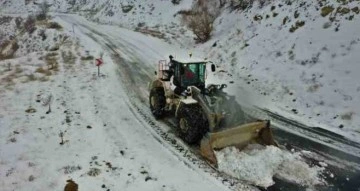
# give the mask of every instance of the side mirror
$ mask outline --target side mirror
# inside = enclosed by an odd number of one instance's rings
[[[216,69],[215,64],[211,64],[211,71],[214,72],[215,72]]]
[[[221,85],[219,89],[221,90],[227,87],[227,85],[225,84],[221,84]]]

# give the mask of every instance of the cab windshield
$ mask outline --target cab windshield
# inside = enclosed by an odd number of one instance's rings
[[[203,63],[187,63],[183,64],[183,67],[184,71],[181,77],[182,81],[182,86],[185,87],[194,85],[196,86],[200,86],[204,85],[205,81],[205,74],[206,64],[205,62]]]

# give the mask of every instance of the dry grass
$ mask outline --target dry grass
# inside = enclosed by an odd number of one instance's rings
[[[157,30],[150,29],[146,28],[136,28],[135,31],[140,32],[144,34],[147,34],[157,38],[164,39],[165,39],[165,34]]]
[[[27,82],[32,81],[36,81],[37,79],[35,75],[34,74],[30,74],[25,76],[29,79],[28,80]]]
[[[316,84],[309,86],[307,91],[312,93],[318,91],[318,89],[322,86],[319,84]]]
[[[305,21],[299,21],[301,20],[297,21],[296,22],[294,26],[293,24],[289,30],[289,32],[293,33],[294,32],[301,27],[305,25]]]
[[[198,42],[202,43],[207,41],[210,39],[212,30],[213,30],[213,23],[215,19],[215,18],[210,15],[207,10],[203,10],[205,11],[198,11],[194,12],[191,14],[187,15],[183,15],[183,22],[187,25],[190,30],[192,30],[196,37],[195,39],[197,43]]]
[[[77,58],[71,51],[62,51],[61,54],[61,56],[63,60],[64,63],[64,65],[65,63],[67,68],[72,66],[75,65]]]
[[[17,41],[13,40],[15,41],[5,41],[1,44],[0,45],[0,60],[10,59],[14,58],[15,51],[16,52],[19,48],[19,44],[18,46]]]
[[[354,112],[349,112],[342,114],[341,117],[342,120],[352,120],[352,118],[354,114]]]
[[[36,21],[34,17],[32,16],[28,16],[28,17],[24,23],[24,28],[26,31],[27,32],[30,34],[32,34],[36,29]]]
[[[87,56],[82,56],[81,59],[83,61],[89,61],[94,60],[94,57],[91,55]]]
[[[48,67],[48,70],[51,70],[58,71],[58,63],[57,59],[58,59],[57,57],[58,53],[56,52],[50,52],[46,54],[45,59],[46,62]]]
[[[49,69],[47,70],[41,67],[40,67],[38,68],[37,68],[35,72],[38,73],[39,73],[43,74],[47,76],[51,76],[52,74],[52,73]]]
[[[55,22],[50,22],[47,24],[47,28],[59,30],[63,28],[62,27],[59,23]]]
[[[182,17],[182,22],[191,30],[192,30],[196,37],[194,40],[199,43],[203,43],[209,40],[210,39],[213,28],[213,23],[214,21],[218,16],[220,14],[219,9],[216,4],[211,3],[211,1],[200,0],[195,3],[191,9],[191,10],[180,11],[176,14],[180,14]]]
[[[45,76],[41,77],[38,79],[40,82],[44,82],[49,81],[49,77]]]
[[[15,68],[15,74],[19,74],[23,72],[23,69],[20,68],[20,65],[16,65]]]
[[[321,16],[325,17],[331,13],[334,9],[332,6],[324,6],[326,7],[322,7],[321,12]]]

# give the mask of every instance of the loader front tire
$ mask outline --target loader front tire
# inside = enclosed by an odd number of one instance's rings
[[[164,89],[160,87],[155,87],[157,88],[152,88],[150,92],[149,101],[150,105],[150,109],[152,113],[156,119],[159,119],[163,117],[165,112],[166,99],[165,96]]]
[[[183,140],[189,144],[194,144],[201,140],[204,135],[207,131],[208,127],[208,124],[206,118],[202,115],[202,110],[199,106],[195,105],[188,105],[190,106],[185,106],[181,109],[178,120],[178,125],[180,132],[180,136]]]

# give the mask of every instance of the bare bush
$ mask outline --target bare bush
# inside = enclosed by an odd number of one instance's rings
[[[268,0],[229,0],[229,7],[233,10],[247,10],[247,9],[252,7],[256,1],[258,4],[259,8],[261,8],[267,3],[272,2]]]
[[[178,5],[181,1],[182,0],[171,0],[171,1],[174,5]]]
[[[37,20],[45,20],[47,18],[47,14],[48,14],[50,6],[46,0],[44,0],[42,3],[38,4],[39,10],[39,14],[36,16]]]
[[[46,37],[45,30],[43,29],[41,30],[39,30],[38,34],[42,39],[43,41],[46,40],[47,36]]]
[[[212,30],[213,28],[213,22],[214,20],[207,12],[203,11],[204,12],[199,12],[190,16],[187,16],[187,22],[186,20],[187,25],[193,32],[196,36],[195,40],[198,42],[202,43],[205,42],[210,39]]]
[[[212,1],[198,0],[193,6],[191,10],[183,10],[178,12],[177,14],[181,14],[182,16],[183,21],[187,27],[191,30],[192,30],[196,37],[196,39],[195,37],[196,42],[201,43],[208,41],[210,39],[212,30],[213,30],[213,23],[215,19],[216,19],[220,12],[219,9],[221,6],[218,1]]]
[[[32,0],[25,0],[25,5],[29,5],[27,4],[31,3]]]
[[[0,60],[10,59],[14,57],[15,52],[19,49],[19,46],[17,42],[15,41],[9,41],[7,40],[0,44]]]
[[[55,22],[49,22],[48,26],[46,27],[53,29],[62,29],[62,27],[59,23]]]
[[[17,29],[20,29],[22,25],[23,19],[24,18],[18,17],[16,19],[15,17],[15,22]]]
[[[36,22],[33,16],[28,16],[28,17],[25,22],[24,25],[24,27],[27,33],[28,32],[30,34],[32,34],[36,29],[35,22]]]

